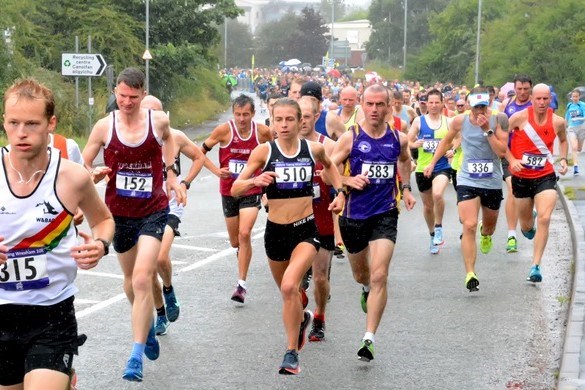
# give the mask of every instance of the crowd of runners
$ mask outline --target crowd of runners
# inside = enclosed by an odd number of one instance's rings
[[[557,175],[568,172],[568,139],[574,146],[573,162],[585,138],[585,106],[575,90],[564,118],[556,115],[551,88],[524,75],[517,75],[509,92],[481,83],[471,88],[439,83],[424,86],[417,82],[386,81],[377,76],[357,80],[345,75],[332,80],[325,74],[259,72],[253,86],[269,119],[257,124],[255,98],[233,91],[232,119],[217,126],[199,146],[172,127],[159,99],[144,92],[145,75],[137,68],[127,68],[119,74],[115,90],[117,109],[96,123],[77,162],[71,157],[80,154],[76,145],[55,135],[54,94],[43,85],[31,79],[16,81],[4,94],[4,124],[9,144],[2,148],[0,235],[0,360],[0,386],[26,387],[41,383],[47,388],[64,389],[74,385],[73,356],[85,339],[78,334],[73,304],[75,268],[93,269],[113,244],[124,276],[124,290],[130,302],[133,339],[123,378],[130,381],[143,381],[143,356],[156,361],[160,353],[158,337],[167,333],[170,322],[178,321],[181,307],[172,284],[170,249],[180,223],[191,185],[203,166],[219,178],[219,191],[230,245],[237,250],[237,279],[230,299],[240,305],[246,304],[248,271],[252,258],[268,258],[269,267],[282,298],[282,314],[287,347],[278,373],[299,374],[299,352],[306,342],[324,341],[332,256],[347,256],[360,291],[355,293],[365,314],[364,332],[357,346],[358,359],[368,362],[375,358],[375,336],[386,306],[389,267],[396,242],[400,209],[411,211],[405,218],[415,218],[419,208],[429,233],[428,252],[438,256],[446,240],[460,241],[464,270],[464,288],[471,292],[479,290],[479,278],[475,271],[477,248],[486,255],[494,245],[502,245],[510,255],[518,251],[517,231],[534,242],[532,258],[527,261],[527,282],[542,282],[541,264],[556,198]],[[445,191],[452,185],[456,191],[461,237],[444,236]],[[264,241],[265,253],[253,254],[251,232],[262,206],[268,211]],[[506,202],[507,242],[492,243],[502,201]],[[100,199],[93,183],[106,180],[105,200]],[[92,234],[78,233],[75,225],[85,219]],[[308,310],[307,286],[312,283],[314,310]],[[191,167],[180,167],[181,153],[192,161]],[[421,205],[413,196],[411,178],[416,182]],[[211,161],[206,154],[218,148],[219,161]],[[104,166],[93,166],[100,151],[104,157]],[[552,157],[555,140],[560,158]]]

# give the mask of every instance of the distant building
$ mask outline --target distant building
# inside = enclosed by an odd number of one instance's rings
[[[370,37],[372,29],[368,19],[343,22],[335,22],[332,30],[332,23],[325,25],[334,38],[334,53],[329,53],[330,57],[336,58],[337,62],[353,67],[363,67],[366,59],[366,44]]]

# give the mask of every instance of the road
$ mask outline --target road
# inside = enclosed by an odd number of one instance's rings
[[[478,257],[479,292],[470,294],[464,286],[465,275],[459,244],[460,231],[453,188],[449,187],[446,194],[445,231],[446,245],[437,256],[429,254],[429,237],[425,227],[419,194],[414,190],[418,202],[413,211],[400,213],[398,240],[390,270],[388,305],[376,337],[376,357],[371,363],[358,362],[356,353],[365,329],[365,316],[360,307],[360,287],[354,282],[346,259],[333,259],[331,300],[328,306],[326,342],[308,343],[300,355],[302,373],[297,376],[282,376],[277,373],[285,348],[280,295],[271,277],[263,249],[263,233],[267,214],[261,209],[253,234],[253,258],[248,280],[249,290],[245,306],[236,306],[229,300],[237,279],[236,256],[227,239],[218,190],[218,179],[204,169],[190,189],[187,209],[172,251],[175,290],[181,303],[181,316],[161,339],[161,357],[155,362],[145,361],[143,384],[124,382],[121,377],[131,349],[130,307],[122,291],[122,275],[114,253],[110,254],[93,270],[79,272],[76,305],[80,331],[89,337],[73,363],[79,374],[79,389],[502,389],[508,388],[541,389],[554,388],[560,360],[570,287],[571,248],[568,242],[569,230],[560,202],[553,215],[549,244],[543,260],[543,283],[536,285],[525,282],[531,259],[532,243],[519,237],[519,253],[505,253],[505,217],[502,209],[492,252]],[[209,156],[217,162],[216,147]]]

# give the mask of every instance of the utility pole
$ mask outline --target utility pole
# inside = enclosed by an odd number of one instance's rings
[[[479,0],[478,5],[477,29],[477,31],[476,52],[475,71],[475,85],[477,85],[479,80],[479,68],[480,46],[480,38],[481,24],[482,4],[482,0]]]
[[[147,54],[149,50],[149,0],[146,0],[146,22],[145,35],[146,33],[145,41],[146,49],[144,57],[145,57],[145,62],[146,90],[148,94],[149,92],[149,58],[147,58],[151,56],[147,55]]]
[[[408,0],[404,0],[404,19],[403,50],[403,72],[407,71],[406,70],[406,65],[407,45],[407,20]]]
[[[335,0],[331,0],[331,6],[332,4],[331,13],[331,32],[330,51],[329,58],[333,59],[334,57],[334,34],[335,6]]]

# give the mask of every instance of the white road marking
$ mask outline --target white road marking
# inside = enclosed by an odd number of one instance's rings
[[[124,278],[122,274],[115,274],[102,272],[94,271],[78,270],[78,274],[95,276],[106,277],[111,278],[122,279]]]
[[[112,305],[122,300],[126,299],[126,295],[123,293],[103,301],[86,309],[80,311],[76,313],[76,317],[79,319],[102,309],[104,309],[111,305]]]
[[[181,269],[177,272],[187,272],[201,267],[217,260],[228,256],[236,252],[236,248],[228,248],[195,263],[191,265]],[[252,237],[252,240],[262,237],[264,233],[260,233]]]
[[[212,255],[206,258],[179,270],[176,272],[188,272],[201,267],[218,260],[233,254],[236,252],[236,248],[228,248]],[[76,313],[76,317],[79,319],[106,308],[126,298],[125,293],[122,293],[106,300],[100,302],[90,307]],[[111,277],[109,278],[123,279],[123,275],[91,271],[78,270],[79,274],[96,276]],[[262,227],[262,231],[252,237],[253,240],[260,238],[264,235],[264,230]],[[91,301],[85,300],[89,303]]]
[[[217,250],[215,249],[203,247],[194,246],[178,244],[173,244],[172,247],[175,248],[185,249],[197,251],[212,252],[217,252]]]
[[[76,297],[75,299],[75,303],[78,304],[95,304],[100,302],[101,301],[85,299],[78,298]]]

